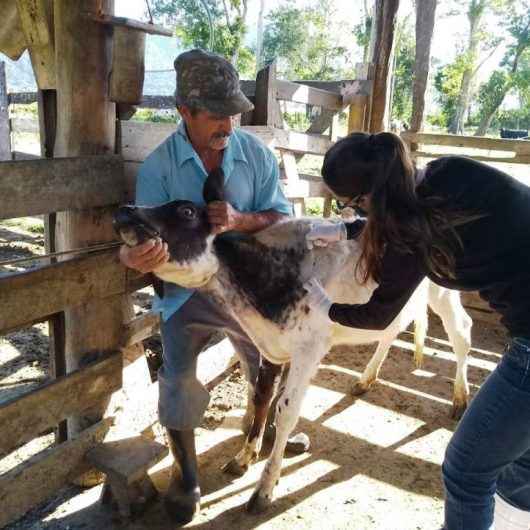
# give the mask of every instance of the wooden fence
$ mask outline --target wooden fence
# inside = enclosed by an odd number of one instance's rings
[[[434,158],[455,153],[454,147],[460,149],[462,153],[468,153],[473,159],[486,162],[496,162],[514,164],[530,164],[530,141],[482,137],[464,136],[447,134],[417,133],[404,132],[400,135],[408,145],[414,158]],[[438,150],[432,152],[432,146],[454,148],[450,151]],[[492,150],[496,154],[491,154]],[[498,152],[503,152],[500,156]],[[470,149],[474,151],[469,153]]]
[[[175,125],[121,121],[117,133],[118,155],[54,159],[24,160],[0,162],[0,196],[10,198],[0,202],[0,219],[49,214],[58,211],[115,206],[134,197],[134,181],[139,165],[151,151],[175,130]],[[83,304],[89,301],[132,292],[149,284],[151,278],[126,269],[120,264],[116,248],[15,273],[0,276],[0,335],[61,315],[66,308]],[[71,416],[75,416],[108,401],[121,386],[126,363],[121,351],[97,353],[93,362],[21,396],[0,404],[0,455],[6,454]],[[333,142],[328,136],[282,130],[280,122],[270,123],[269,116],[280,99],[323,106],[328,120],[344,107],[340,93],[276,80],[269,70],[252,85],[257,117],[266,123],[243,126],[281,154],[287,194],[294,202],[321,196],[324,192],[320,179],[298,174],[296,159],[306,154],[323,155]],[[85,456],[88,450],[101,443],[111,433],[115,418],[108,415],[70,440],[48,448],[0,477],[0,527],[16,519],[55,493],[72,479],[89,469]],[[124,324],[122,348],[137,343],[158,332],[158,316],[148,312]],[[143,405],[150,411],[134,428],[138,431],[148,428],[156,418],[157,386],[149,385],[149,397]],[[211,387],[226,373],[221,369],[206,382]],[[322,132],[326,124],[322,119],[313,129]]]

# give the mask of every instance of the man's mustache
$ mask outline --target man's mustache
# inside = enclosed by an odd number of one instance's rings
[[[223,139],[228,138],[230,137],[230,133],[216,133],[213,135],[213,139]]]

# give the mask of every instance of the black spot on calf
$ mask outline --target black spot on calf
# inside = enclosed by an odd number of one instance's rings
[[[262,316],[279,324],[284,323],[289,315],[289,311],[305,294],[300,278],[300,265],[306,250],[302,248],[298,249],[293,248],[281,249],[267,247],[251,236],[241,234],[236,237],[232,235],[219,236],[214,240],[214,245],[218,258],[228,270],[234,285],[247,300]]]

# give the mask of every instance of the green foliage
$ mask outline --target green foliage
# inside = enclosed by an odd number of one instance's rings
[[[434,77],[434,85],[437,90],[437,100],[441,107],[440,120],[443,127],[447,127],[454,114],[458,100],[463,73],[467,66],[467,58],[465,54],[459,54],[454,62],[439,68]]]
[[[413,76],[415,52],[415,41],[412,33],[412,29],[409,25],[407,20],[400,29],[395,52],[395,64],[393,80],[392,118],[410,123],[412,112]]]
[[[214,30],[213,51],[232,61],[236,58],[235,65],[241,76],[254,75],[255,61],[252,51],[243,44],[246,28],[244,17],[246,0],[226,0],[226,13],[224,7],[225,3],[220,0],[152,0],[152,11],[155,19],[175,28],[175,33],[185,48],[194,48],[209,49],[210,39],[210,27],[208,15],[202,2],[207,4]]]
[[[504,98],[506,93],[510,89],[511,81],[509,74],[502,70],[495,70],[492,74],[487,82],[483,83],[480,87],[477,100],[480,106],[479,118],[490,114],[498,108]]]
[[[149,122],[164,123],[176,123],[178,117],[178,113],[175,108],[175,110],[168,111],[166,110],[162,111],[158,111],[154,109],[139,108],[135,113],[132,119],[135,121]]]
[[[305,131],[310,127],[311,121],[308,116],[306,112],[283,112],[283,118],[289,126],[289,128],[294,130],[301,131]]]
[[[331,23],[333,13],[331,0],[316,1],[313,5],[302,8],[296,7],[293,0],[287,0],[285,4],[270,12],[266,18],[263,40],[264,60],[268,64],[277,58],[279,75],[288,79],[312,79],[327,80],[347,77],[353,73],[341,65],[346,49],[337,43],[337,35]]]
[[[497,112],[508,92],[513,91],[519,94],[520,99],[524,100],[524,93],[530,89],[530,13],[525,2],[515,2],[502,24],[506,27],[509,39],[505,54],[497,70],[493,72],[487,82],[483,83],[479,89],[478,100],[480,106],[478,114],[479,119],[485,121]],[[510,127],[510,125],[503,124],[501,126]],[[485,127],[479,133],[485,132]]]

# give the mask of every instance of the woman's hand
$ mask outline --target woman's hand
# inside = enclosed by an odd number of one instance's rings
[[[307,300],[310,308],[323,313],[328,322],[332,322],[329,316],[329,311],[332,303],[323,287],[316,278],[313,278],[302,285],[307,292]]]
[[[306,242],[307,248],[311,250],[316,246],[322,247],[332,243],[347,239],[347,233],[345,225],[343,222],[330,222],[326,223],[311,223],[310,230],[306,235]]]

